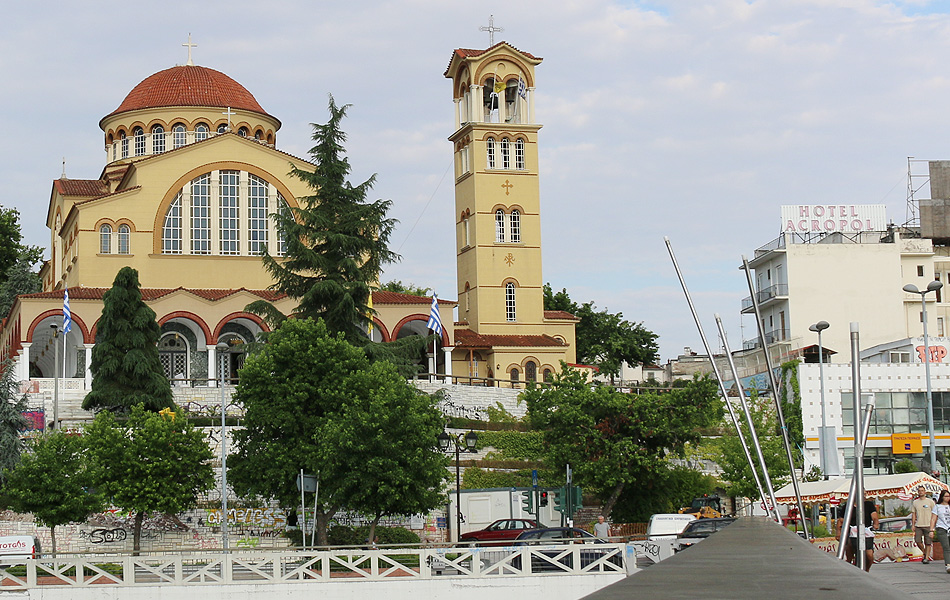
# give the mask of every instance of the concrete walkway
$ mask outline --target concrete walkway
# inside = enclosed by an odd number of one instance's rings
[[[925,565],[920,562],[887,563],[874,565],[871,571],[872,576],[886,582],[917,600],[945,600],[950,597],[950,575],[946,571],[942,560]]]

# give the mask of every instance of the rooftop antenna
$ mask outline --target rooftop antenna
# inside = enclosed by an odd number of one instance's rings
[[[186,65],[191,66],[195,66],[192,58],[192,48],[199,45],[192,43],[191,38],[191,34],[189,31],[188,38],[188,42],[181,45],[188,48],[188,52]]]
[[[499,33],[503,32],[504,28],[494,26],[493,15],[490,15],[489,24],[488,26],[480,26],[479,30],[484,32],[488,32],[490,37],[490,46],[488,47],[494,46],[494,33],[498,32]]]

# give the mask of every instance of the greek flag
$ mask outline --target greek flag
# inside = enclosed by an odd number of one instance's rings
[[[437,297],[433,294],[429,318],[427,324],[427,329],[434,331],[438,335],[442,335],[442,330],[443,328],[440,316]]]
[[[519,77],[518,90],[518,94],[522,99],[526,99],[526,94],[527,90],[525,81]]]
[[[71,313],[69,303],[68,289],[64,289],[63,321],[63,333],[70,333],[72,320],[71,319]]]

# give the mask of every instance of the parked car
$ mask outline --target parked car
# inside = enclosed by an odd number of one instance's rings
[[[699,519],[688,524],[681,534],[677,538],[674,544],[674,551],[678,552],[699,542],[734,522],[736,519],[732,517],[720,517],[722,518],[704,519]]]
[[[504,519],[498,520],[481,530],[467,532],[462,534],[460,538],[460,542],[465,543],[472,543],[486,545],[503,545],[503,543],[515,540],[520,534],[526,530],[535,529],[539,527],[538,521],[528,519],[522,519]],[[502,544],[485,544],[485,542],[502,542]]]
[[[690,523],[696,520],[695,516],[691,514],[653,514],[650,519],[647,531],[647,537],[648,541],[656,541],[664,539],[671,539],[677,537],[685,528]]]
[[[573,552],[565,552],[571,545],[578,544],[590,545],[580,551],[580,568],[585,568],[615,550],[609,549],[597,549],[595,545],[608,543],[588,532],[577,528],[562,527],[527,530],[521,533],[513,545],[517,546],[532,545],[563,545],[567,548],[539,550],[537,554],[545,556],[532,555],[532,572],[545,571],[562,571],[573,568]],[[615,553],[606,560],[618,567],[623,567],[623,559],[619,553]],[[512,564],[515,568],[521,568],[521,556],[513,557]]]
[[[888,533],[889,532],[907,531],[912,529],[911,522],[911,516],[903,516],[880,519],[880,526],[879,531]]]
[[[0,537],[0,566],[7,566],[7,565],[32,558],[41,558],[42,552],[39,539],[34,536],[8,536],[4,537]]]

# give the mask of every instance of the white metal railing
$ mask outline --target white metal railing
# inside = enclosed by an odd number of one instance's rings
[[[52,378],[35,378],[29,381],[37,383],[29,386],[29,391],[34,393],[45,392],[53,392],[57,380]],[[71,391],[80,391],[85,389],[85,380],[81,378],[58,378],[59,388],[62,391],[66,390]]]
[[[70,586],[205,585],[239,583],[279,583],[342,580],[381,580],[393,577],[423,579],[447,577],[480,578],[564,574],[577,575],[627,572],[626,545],[621,543],[571,543],[487,548],[419,547],[376,549],[345,549],[314,551],[244,551],[164,555],[102,555],[13,560],[0,567],[0,589],[9,590],[54,586]]]

